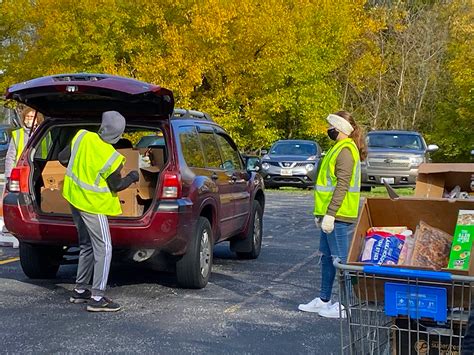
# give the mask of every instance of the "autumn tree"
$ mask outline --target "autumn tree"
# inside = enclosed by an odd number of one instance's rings
[[[471,31],[465,13],[472,15],[472,8],[460,0],[450,3],[415,1],[410,2],[372,1],[252,0],[162,0],[158,1],[128,0],[75,1],[69,0],[2,0],[0,6],[0,89],[4,91],[11,84],[44,75],[71,72],[97,72],[127,76],[158,84],[174,90],[177,106],[207,111],[226,128],[241,147],[247,150],[262,148],[281,138],[304,138],[321,140],[326,129],[325,117],[328,113],[344,108],[355,113],[356,119],[370,128],[393,128],[416,129],[434,135],[444,116],[448,121],[465,120],[473,113],[468,89],[473,82],[465,79],[469,74],[471,52],[461,39]],[[457,13],[457,22],[446,21],[452,13]]]

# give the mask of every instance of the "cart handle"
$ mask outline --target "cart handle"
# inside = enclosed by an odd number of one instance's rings
[[[456,275],[443,271],[431,271],[393,267],[387,267],[376,265],[367,265],[361,266],[341,264],[340,262],[340,258],[335,258],[333,262],[334,266],[339,269],[363,272],[369,274],[410,278],[414,278],[439,281],[461,281],[472,282],[474,281],[474,277]]]

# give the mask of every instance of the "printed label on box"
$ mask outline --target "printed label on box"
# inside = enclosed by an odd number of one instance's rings
[[[474,210],[460,210],[458,216],[457,224],[455,230],[448,266],[449,269],[468,270],[469,268],[471,257],[471,252],[474,239]]]

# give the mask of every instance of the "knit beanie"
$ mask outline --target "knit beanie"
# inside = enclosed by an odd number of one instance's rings
[[[99,136],[106,142],[112,144],[117,143],[120,139],[124,131],[126,123],[125,119],[119,112],[115,111],[107,111],[102,114],[102,122],[98,132]]]

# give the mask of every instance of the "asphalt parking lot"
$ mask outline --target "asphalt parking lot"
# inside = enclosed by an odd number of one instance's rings
[[[173,275],[136,265],[114,264],[111,270],[109,296],[123,305],[123,310],[117,313],[95,314],[86,312],[84,306],[68,303],[68,296],[74,285],[76,265],[62,266],[55,280],[29,280],[22,272],[18,260],[18,250],[0,246],[0,353],[124,352],[129,353],[208,353],[284,354],[293,353],[332,354],[339,353],[339,320],[322,319],[318,315],[299,312],[296,306],[315,297],[319,288],[318,237],[311,214],[313,200],[311,192],[286,192],[269,190],[267,194],[267,202],[264,217],[264,233],[262,253],[258,259],[252,261],[238,260],[225,242],[215,247],[213,272],[208,286],[202,290],[178,289]]]

